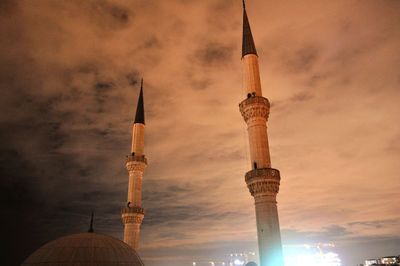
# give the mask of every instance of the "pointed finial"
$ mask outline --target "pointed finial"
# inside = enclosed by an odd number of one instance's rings
[[[90,226],[88,231],[89,233],[93,233],[94,232],[93,225],[94,212],[92,210],[91,217]]]
[[[134,123],[138,123],[145,124],[144,114],[144,110],[143,93],[143,77],[141,80],[141,86],[139,95],[138,100],[136,114],[135,118]]]
[[[254,41],[250,27],[250,26],[245,7],[245,1],[243,0],[243,8],[244,6],[243,15],[243,30],[242,49],[242,59],[245,55],[249,54],[253,54],[257,55],[257,52],[255,46]]]

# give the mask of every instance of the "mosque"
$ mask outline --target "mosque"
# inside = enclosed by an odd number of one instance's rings
[[[143,83],[142,79],[135,118],[132,128],[132,136],[131,153],[127,156],[126,167],[129,174],[127,201],[121,212],[124,229],[123,241],[113,237],[93,232],[93,214],[88,232],[65,236],[50,242],[41,247],[32,254],[23,262],[21,266],[37,266],[41,265],[52,266],[98,266],[137,266],[144,265],[137,252],[140,241],[140,229],[145,213],[142,204],[142,181],[147,162],[144,152],[145,121],[144,116]],[[242,55],[243,74],[245,95],[243,100],[239,105],[240,111],[247,125],[250,148],[251,168],[245,175],[245,180],[250,193],[254,197],[256,216],[259,253],[261,266],[283,266],[283,257],[276,198],[280,183],[280,174],[279,170],[271,168],[267,130],[267,123],[270,107],[269,100],[262,95],[257,52],[251,31],[244,1],[243,2],[243,22]],[[253,261],[246,265],[256,265]]]

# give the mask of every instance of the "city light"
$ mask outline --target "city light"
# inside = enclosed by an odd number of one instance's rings
[[[235,259],[233,263],[235,264],[233,265],[239,265],[237,266],[241,265],[244,265],[244,261],[238,260],[240,259]]]
[[[285,246],[284,251],[285,257],[284,255],[285,265],[288,266],[335,266],[341,266],[341,261],[339,255],[332,250],[335,246],[332,244],[317,244],[313,245],[309,244],[293,246]]]
[[[335,245],[332,243],[322,243],[312,244],[306,243],[308,244],[292,245],[284,245],[283,249],[285,266],[343,266],[339,255],[335,250]],[[193,266],[243,266],[251,261],[256,262],[258,259],[258,254],[253,251],[242,251],[244,252],[230,253],[223,255],[224,258],[211,258],[200,261],[193,262]],[[392,257],[385,257],[386,261],[391,261]]]

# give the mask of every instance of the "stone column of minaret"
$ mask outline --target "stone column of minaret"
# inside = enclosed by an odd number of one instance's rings
[[[245,94],[246,99],[239,104],[240,111],[247,125],[250,148],[250,154],[252,170],[246,173],[245,180],[248,188],[255,201],[255,205],[260,262],[260,266],[283,266],[283,258],[280,231],[277,207],[276,197],[279,190],[280,180],[280,174],[279,170],[271,168],[271,164],[267,132],[267,124],[270,106],[268,99],[263,97],[261,87],[259,71],[258,58],[247,15],[243,0],[244,13],[243,14],[243,35],[242,52],[243,74]]]
[[[132,129],[132,139],[131,154],[127,156],[126,167],[128,171],[129,175],[128,189],[127,206],[122,209],[122,221],[124,225],[124,242],[131,246],[135,250],[139,249],[140,231],[140,227],[144,217],[144,210],[142,207],[142,183],[143,173],[147,165],[147,160],[144,154],[144,131],[145,127],[143,95],[143,81],[142,79],[135,118]]]

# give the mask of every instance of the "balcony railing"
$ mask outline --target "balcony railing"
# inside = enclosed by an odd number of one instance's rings
[[[147,158],[143,155],[130,155],[126,156],[127,158],[127,162],[134,161],[138,162],[142,162],[146,164],[147,164]]]
[[[252,96],[242,101],[239,105],[242,109],[243,108],[248,105],[259,103],[261,104],[265,104],[269,107],[270,107],[270,103],[269,103],[268,99],[260,96]]]
[[[280,180],[280,174],[279,170],[271,168],[260,168],[258,169],[254,169],[246,173],[245,178],[246,182],[254,178],[263,178],[263,177],[267,179],[274,179],[278,181]]]
[[[132,213],[139,213],[144,214],[144,209],[138,206],[134,206],[130,207],[123,207],[121,211],[123,213],[121,214]]]

